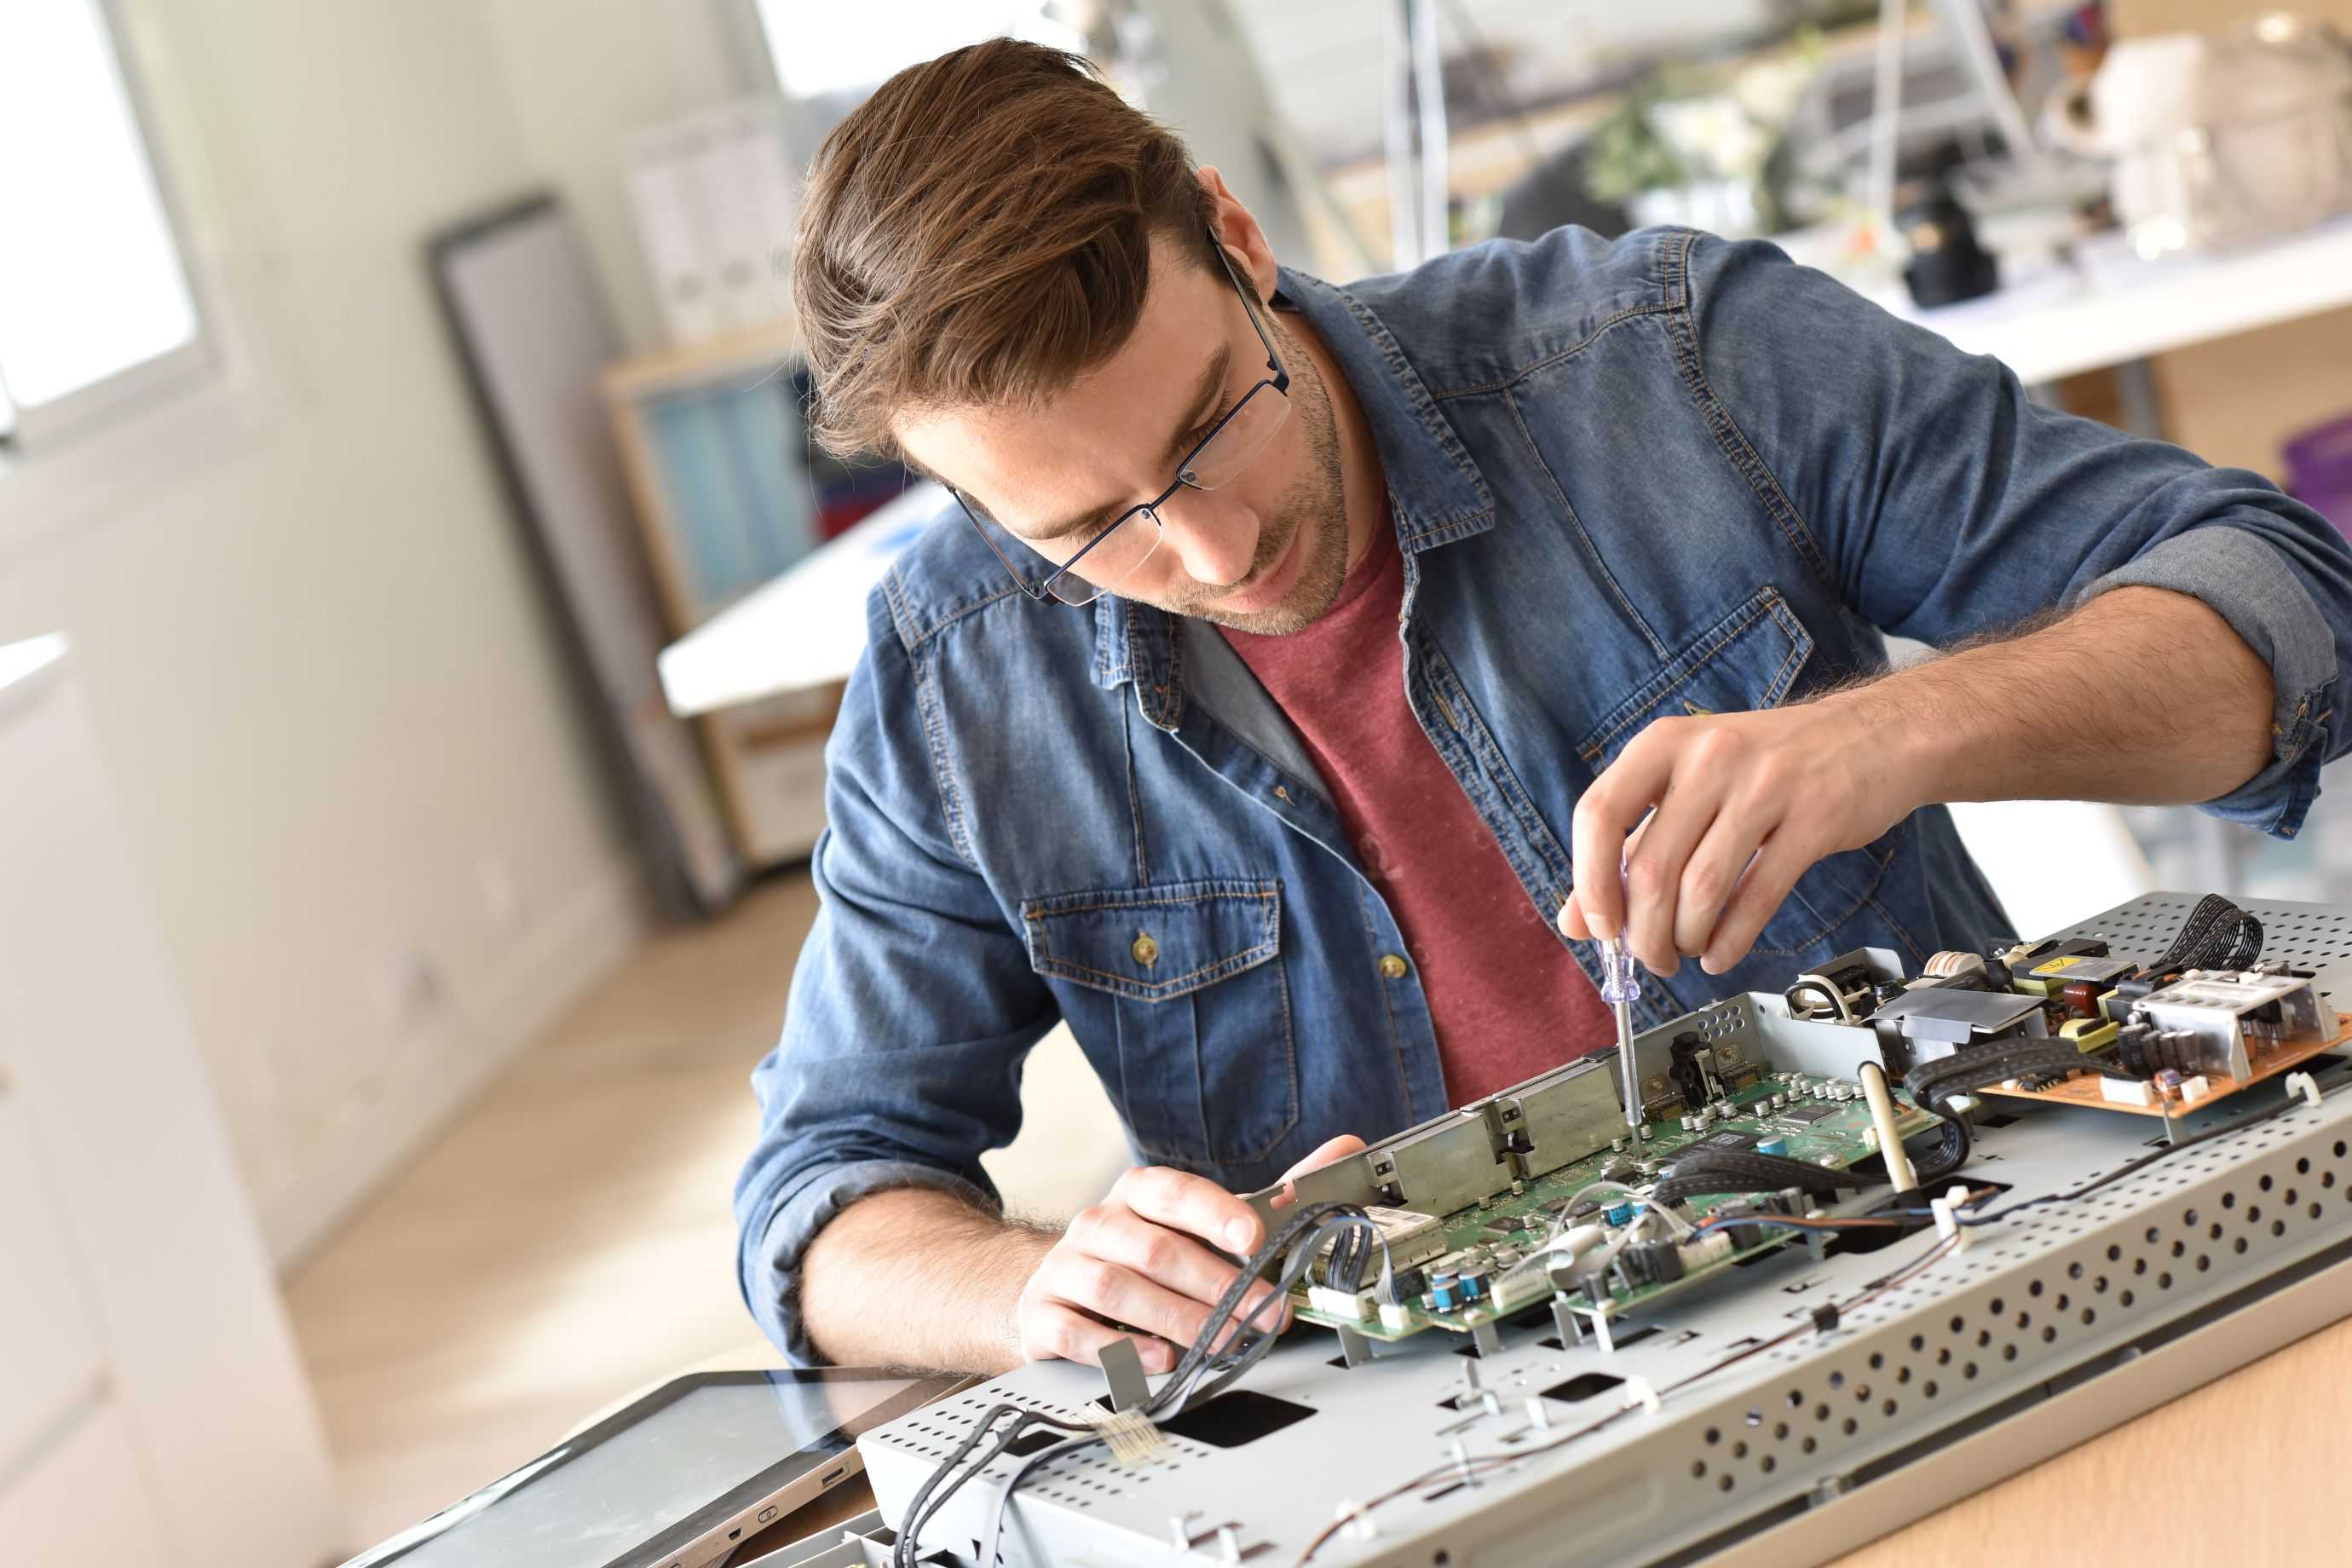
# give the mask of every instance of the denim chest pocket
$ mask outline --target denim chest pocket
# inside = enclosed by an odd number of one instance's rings
[[[1117,1074],[1110,1085],[1141,1152],[1154,1162],[1197,1169],[1251,1163],[1265,1158],[1300,1120],[1299,1089],[1287,982],[1282,961],[1279,883],[1274,879],[1218,879],[1069,893],[1024,900],[1021,910],[1031,965],[1055,985],[1075,1034],[1108,1079],[1114,1048]]]
[[[1773,708],[1789,698],[1814,649],[1815,639],[1776,588],[1762,587],[1660,662],[1656,670],[1617,703],[1578,745],[1580,756],[1598,774],[1650,721],[1668,716],[1699,716]],[[1756,955],[1776,957],[1801,954],[1827,943],[1864,910],[1908,839],[1908,818],[1867,847],[1829,856],[1804,874],[1758,939]]]

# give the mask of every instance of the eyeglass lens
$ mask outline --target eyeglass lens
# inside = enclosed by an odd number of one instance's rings
[[[1195,455],[1178,477],[1182,484],[1196,490],[1213,490],[1235,479],[1265,451],[1286,418],[1288,401],[1269,384],[1261,383]],[[1147,508],[1130,514],[1115,531],[1077,559],[1071,570],[1054,579],[1053,593],[1066,603],[1084,604],[1124,583],[1159,548],[1163,530],[1159,514]],[[1181,504],[1181,491],[1162,504],[1162,509]]]

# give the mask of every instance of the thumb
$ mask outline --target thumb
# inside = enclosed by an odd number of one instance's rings
[[[1557,926],[1565,936],[1577,941],[1591,940],[1592,935],[1587,918],[1577,897],[1572,892],[1557,915]]]
[[[1287,1170],[1281,1180],[1286,1184],[1297,1177],[1363,1151],[1367,1146],[1364,1140],[1353,1134],[1344,1134],[1328,1140]]]

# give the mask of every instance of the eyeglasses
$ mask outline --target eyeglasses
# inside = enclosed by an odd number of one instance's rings
[[[1223,248],[1211,234],[1209,241],[1265,351],[1269,376],[1260,379],[1223,415],[1179,465],[1175,479],[1158,497],[1132,508],[1096,533],[1074,553],[1058,559],[1034,542],[1023,541],[1053,569],[1034,584],[996,542],[987,524],[994,521],[980,505],[959,490],[952,491],[967,516],[1024,593],[1041,603],[1049,597],[1075,606],[1088,604],[1129,580],[1155,552],[1164,533],[1160,511],[1181,489],[1212,491],[1233,480],[1265,451],[1286,418],[1288,374]]]

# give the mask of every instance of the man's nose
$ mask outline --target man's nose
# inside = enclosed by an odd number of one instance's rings
[[[1164,548],[1171,550],[1189,577],[1209,586],[1229,586],[1246,577],[1255,555],[1259,531],[1255,519],[1244,509],[1223,506],[1205,494],[1180,494],[1160,509]]]

